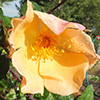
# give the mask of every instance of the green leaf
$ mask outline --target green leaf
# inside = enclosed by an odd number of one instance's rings
[[[26,97],[23,97],[19,100],[27,100]]]
[[[2,52],[3,54],[7,54],[7,53],[3,48]]]
[[[3,91],[3,88],[0,87],[0,92]]]
[[[9,100],[13,100],[16,99],[16,93],[14,89],[11,89],[9,93],[4,97]]]
[[[44,100],[57,100],[54,96],[53,94],[49,93],[48,97]],[[42,100],[43,100],[43,99],[42,98]]]
[[[7,17],[3,15],[3,12],[1,8],[0,9],[0,21],[3,21],[4,25],[7,26],[11,27],[11,20],[12,18],[11,17]],[[1,26],[1,22],[0,24]]]
[[[40,98],[45,99],[48,97],[49,93],[49,92],[45,87],[44,89],[44,93],[42,97]]]
[[[100,78],[97,76],[92,76],[90,79],[96,82],[100,81]]]
[[[7,49],[8,45],[9,47],[8,38],[7,29],[3,23],[2,26],[0,28],[1,28],[0,31],[0,46],[1,46],[5,49]]]
[[[14,84],[10,81],[12,80],[8,79],[8,88],[10,89],[14,87]]]
[[[2,53],[3,49],[4,48],[0,47],[0,56]]]
[[[8,85],[7,80],[3,78],[4,79],[0,80],[0,88],[5,88],[6,89]]]
[[[39,5],[35,2],[32,1],[33,7],[34,10],[41,11],[41,9]],[[24,4],[21,9],[21,14],[24,15],[25,15],[27,8],[27,3],[24,3]]]
[[[36,94],[35,95],[34,93],[33,98],[40,99],[41,98],[41,94],[39,93]]]
[[[94,95],[93,94],[93,85],[89,85],[86,89],[82,94],[81,96],[76,99],[78,100],[93,100]]]
[[[64,96],[58,95],[56,94],[55,96],[56,100],[74,100],[74,98],[73,94],[68,96]]]
[[[45,87],[44,89],[44,93],[42,97],[41,94],[37,94],[33,95],[34,96],[32,97],[40,100],[74,100],[74,96],[72,95],[67,96],[63,96],[55,94],[50,93]]]
[[[3,22],[5,26],[9,26],[11,29],[11,22],[12,18],[10,17],[3,16]]]
[[[1,55],[0,58],[0,79],[4,77],[7,72],[9,68],[9,59],[6,58],[5,55]]]
[[[45,88],[44,89],[44,93],[42,97],[40,93],[32,95],[34,96],[32,97],[40,100],[45,100],[48,96],[50,92]]]
[[[0,21],[1,19],[2,17],[3,19],[3,12],[1,8],[0,9]]]

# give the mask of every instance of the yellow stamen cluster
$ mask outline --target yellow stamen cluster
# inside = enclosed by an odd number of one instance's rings
[[[34,58],[34,60],[43,59],[41,60],[45,61],[45,59],[51,59],[52,61],[53,55],[54,53],[58,53],[59,52],[59,48],[58,50],[57,46],[59,43],[59,36],[56,35],[56,34],[46,31],[44,31],[40,33],[39,34],[35,44],[31,44],[33,45],[31,46],[34,52],[33,60]]]

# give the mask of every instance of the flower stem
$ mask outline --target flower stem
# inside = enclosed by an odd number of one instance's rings
[[[48,14],[52,13],[53,11],[65,2],[67,0],[64,0],[55,7],[48,12]]]
[[[9,67],[9,71],[14,75],[14,77],[20,81],[21,81],[21,77],[20,79],[15,73],[11,67]]]

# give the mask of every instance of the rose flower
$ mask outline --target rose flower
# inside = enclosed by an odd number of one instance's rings
[[[98,59],[95,52],[94,46],[90,37],[82,31],[86,28],[82,25],[77,23],[68,22],[58,18],[50,14],[43,13],[38,11],[33,11],[32,4],[27,0],[27,4],[28,4],[26,15],[22,18],[13,18],[12,21],[12,31],[9,40],[10,44],[12,45],[15,50],[15,51],[12,56],[12,61],[13,65],[23,77],[22,83],[21,90],[24,93],[30,93],[34,94],[37,93],[41,93],[43,96],[44,88],[44,87],[49,91],[53,93],[59,94],[65,96],[79,91],[80,88],[85,77],[85,75],[86,71],[94,65]]]

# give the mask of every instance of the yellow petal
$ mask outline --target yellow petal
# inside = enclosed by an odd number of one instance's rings
[[[23,21],[23,19],[17,18],[13,18],[11,22],[11,23],[13,30],[14,31],[18,25],[19,24]]]
[[[90,67],[95,64],[95,63],[98,59],[96,54],[95,51],[94,46],[90,37],[90,36],[87,35],[87,34],[80,30],[76,29],[65,29],[65,30],[61,35],[60,33],[61,40],[61,44],[65,45],[64,46],[64,50],[67,51],[77,53],[81,53],[85,54],[88,58],[89,59]]]
[[[25,46],[25,37],[24,33],[26,29],[30,24],[33,20],[34,18],[33,10],[31,2],[28,1],[28,8],[26,14],[25,19],[21,20],[23,19],[19,19],[15,18],[12,20],[12,23],[13,29],[9,39],[9,41],[13,46],[15,49],[18,48],[23,47],[21,46]]]
[[[81,86],[85,76],[86,71],[89,65],[88,66],[88,61],[87,57],[84,54],[72,53],[67,52],[65,53],[60,56],[55,56],[53,61],[49,60],[45,60],[47,61],[44,63],[41,62],[40,65],[40,70],[39,70],[42,77],[43,77],[45,86],[50,92],[59,94],[64,96],[67,95],[71,94],[75,92],[78,92]]]
[[[12,21],[12,23],[13,29],[11,34],[9,40],[10,43],[14,45],[12,46],[16,49],[21,47],[26,46],[35,42],[38,36],[39,33],[40,35],[40,32],[47,31],[51,31],[45,23],[40,19],[38,15],[34,14],[31,2],[28,1],[28,8],[24,19],[20,19],[14,18]]]
[[[37,93],[41,93],[43,96],[43,88],[44,90],[43,85],[43,81],[38,72],[38,63],[34,62],[36,61],[31,61],[33,60],[28,58],[28,56],[31,54],[28,54],[27,49],[28,48],[24,47],[20,49],[15,52],[12,57],[12,62],[14,66],[18,71],[21,75],[25,77],[23,80],[22,85],[21,91],[24,93],[30,93],[34,94]]]

